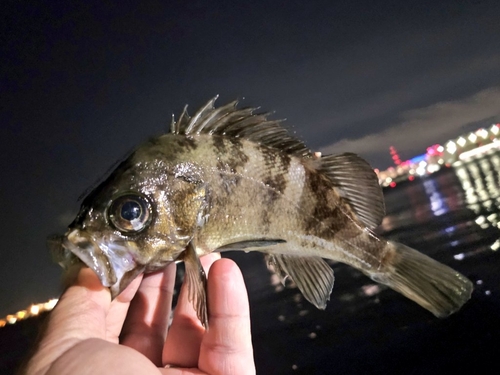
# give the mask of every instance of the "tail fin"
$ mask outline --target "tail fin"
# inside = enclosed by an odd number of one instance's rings
[[[445,317],[459,310],[470,298],[473,287],[471,281],[458,272],[413,249],[402,244],[389,241],[389,246],[394,250],[392,262],[388,266],[388,271],[383,273],[367,273],[374,280],[388,286],[424,307],[438,317]]]

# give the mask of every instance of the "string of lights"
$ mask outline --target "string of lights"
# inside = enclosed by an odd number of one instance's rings
[[[43,303],[34,304],[24,310],[21,310],[14,314],[9,314],[4,318],[0,320],[0,328],[5,326],[14,324],[22,320],[37,316],[42,313],[48,311],[52,310],[57,303],[59,299],[55,298]]]

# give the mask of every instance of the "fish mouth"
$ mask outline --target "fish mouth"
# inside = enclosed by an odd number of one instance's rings
[[[64,269],[69,269],[72,265],[81,261],[96,273],[103,286],[110,288],[112,298],[115,298],[137,275],[143,271],[143,268],[138,266],[133,256],[134,249],[136,249],[135,243],[129,241],[125,241],[121,238],[114,236],[97,237],[78,229],[70,229],[64,236],[49,238],[49,245],[56,260]]]

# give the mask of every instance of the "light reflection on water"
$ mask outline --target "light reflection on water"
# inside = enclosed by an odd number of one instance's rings
[[[467,207],[479,215],[478,218],[483,216],[484,211],[490,212],[490,219],[484,222],[480,219],[481,223],[479,225],[485,224],[487,226],[493,225],[498,226],[498,212],[500,208],[500,172],[500,154],[493,154],[479,160],[471,161],[455,167],[456,173],[462,185],[466,199]]]
[[[476,214],[475,224],[485,231],[491,227],[500,229],[500,222],[499,218],[500,214],[500,155],[497,153],[492,155],[487,155],[480,159],[472,160],[455,167],[456,174],[460,182],[465,193],[466,206]],[[477,254],[477,251],[472,250],[465,253],[457,254],[456,259],[461,259],[471,255]],[[490,250],[496,251],[500,246],[500,240],[497,238],[490,246]]]

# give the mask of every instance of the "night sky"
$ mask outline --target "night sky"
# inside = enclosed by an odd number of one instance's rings
[[[286,118],[288,126],[313,149],[330,153],[352,151],[366,157],[374,167],[385,169],[390,163],[389,146],[394,144],[403,160],[424,152],[426,147],[500,120],[500,1],[463,1],[409,0],[359,1],[259,1],[173,1],[101,2],[3,1],[0,17],[1,195],[0,317],[59,295],[60,267],[52,263],[45,245],[47,234],[62,232],[78,210],[78,197],[107,171],[108,167],[140,142],[165,130],[172,114],[179,114],[186,103],[192,111],[218,93],[218,105],[239,98],[244,106],[261,106],[263,111],[276,111],[274,118]]]

